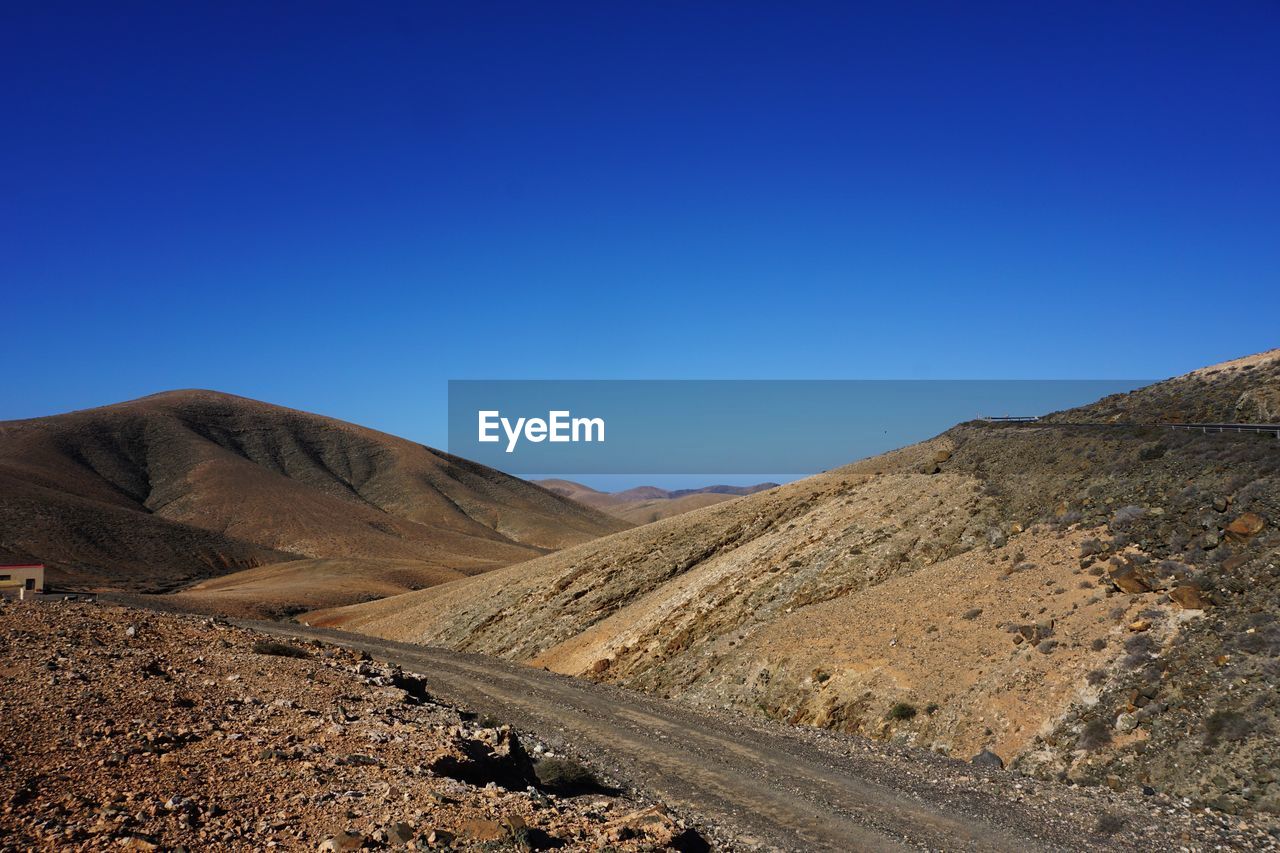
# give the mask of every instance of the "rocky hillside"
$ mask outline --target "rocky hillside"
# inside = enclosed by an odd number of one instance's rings
[[[1280,424],[1280,350],[1272,350],[1208,367],[1146,387],[1134,392],[1109,396],[1093,404],[1050,416],[1049,420],[1063,422],[1182,423],[1237,423]]]
[[[1078,426],[1101,419],[1091,410],[1061,413],[1054,422],[1013,425],[963,424],[927,442],[779,488],[627,531],[509,569],[366,605],[315,614],[309,619],[396,638],[482,651],[666,695],[925,746],[965,759],[985,749],[1030,772],[1115,785],[1146,785],[1233,810],[1280,810],[1280,726],[1270,692],[1280,661],[1277,549],[1280,545],[1280,442],[1260,435],[1203,435],[1148,426]],[[1162,412],[1172,387],[1202,388],[1215,401],[1268,393],[1277,353],[1127,394],[1126,412]],[[1186,409],[1200,418],[1211,408]]]
[[[54,582],[113,585],[132,589],[167,588],[192,580],[291,559],[354,557],[424,562],[436,568],[471,573],[522,560],[624,528],[628,525],[521,480],[405,440],[329,418],[209,391],[181,391],[64,415],[0,423],[0,560],[44,561]]]
[[[6,723],[0,749],[0,850],[185,850],[532,849],[600,850],[707,849],[701,836],[660,804],[608,788],[577,760],[500,724],[433,699],[425,677],[363,660],[353,653],[318,645],[275,642],[219,622],[86,604],[6,604],[0,600],[0,636],[6,649],[0,716]]]
[[[643,486],[612,493],[599,491],[572,481],[560,479],[534,481],[550,491],[634,524],[645,524],[776,487],[777,483],[764,483],[748,486],[716,485],[693,489],[667,490],[651,486]]]

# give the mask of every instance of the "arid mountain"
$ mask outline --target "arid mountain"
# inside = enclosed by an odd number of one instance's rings
[[[131,590],[170,588],[189,581],[298,558],[351,558],[416,562],[465,574],[511,563],[624,528],[626,524],[498,471],[389,435],[325,417],[211,391],[177,391],[110,406],[49,417],[0,423],[0,559],[40,560],[48,564],[53,582],[118,586]]]
[[[669,491],[653,486],[641,486],[614,493],[602,492],[572,481],[560,479],[546,479],[534,482],[551,491],[635,524],[645,524],[776,487],[777,483],[764,483],[748,486],[713,485],[701,488]]]
[[[1195,433],[1156,427],[1176,400],[1184,419],[1226,420],[1245,401],[1274,393],[1279,351],[1161,383],[1035,424],[960,424],[936,439],[715,507],[639,527],[510,568],[386,600],[303,618],[399,639],[485,652],[663,695],[924,746],[965,759],[986,748],[1025,771],[1087,783],[1142,784],[1234,811],[1280,810],[1280,723],[1272,686],[1280,673],[1280,443],[1272,435]]]

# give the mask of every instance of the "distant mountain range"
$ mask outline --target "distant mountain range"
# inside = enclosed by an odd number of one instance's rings
[[[572,481],[561,479],[545,479],[534,482],[553,492],[635,524],[645,524],[723,502],[730,499],[763,491],[777,487],[777,483],[764,483],[748,486],[713,485],[695,489],[667,490],[652,486],[641,486],[614,493],[602,492]]]

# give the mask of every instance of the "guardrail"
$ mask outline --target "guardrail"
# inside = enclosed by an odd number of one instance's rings
[[[1158,425],[1165,428],[1195,431],[1200,431],[1204,433],[1229,431],[1234,432],[1268,433],[1273,434],[1280,440],[1280,425],[1276,424],[1218,424],[1196,423],[1179,424],[1175,423],[1163,423]]]
[[[1067,422],[1043,421],[1037,416],[1016,416],[993,417],[979,417],[980,421],[990,423],[1036,423],[1046,427],[1070,428],[1079,427],[1117,428],[1154,427],[1210,433],[1232,432],[1272,434],[1280,440],[1280,424],[1189,423],[1165,423],[1147,424],[1132,422]]]

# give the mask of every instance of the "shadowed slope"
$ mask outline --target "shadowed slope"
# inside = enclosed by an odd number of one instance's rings
[[[216,392],[182,390],[106,407],[0,425],[0,556],[47,561],[53,580],[157,588],[294,557],[361,557],[410,560],[510,563],[625,527],[619,522],[503,473],[405,440],[337,420]]]

